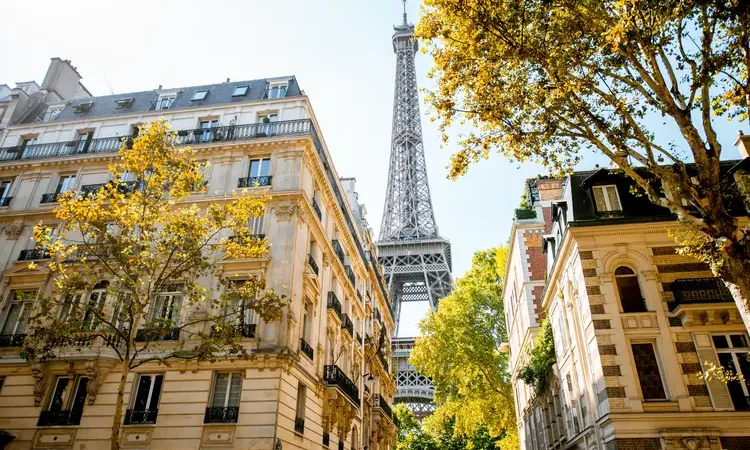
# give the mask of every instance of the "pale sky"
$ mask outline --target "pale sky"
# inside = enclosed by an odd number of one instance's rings
[[[301,87],[309,96],[337,170],[341,177],[356,177],[360,201],[366,205],[368,221],[378,235],[385,194],[390,146],[395,57],[391,45],[392,26],[401,22],[402,6],[400,0],[304,0],[186,1],[132,0],[126,3],[104,0],[39,0],[32,3],[8,2],[3,7],[3,38],[0,45],[0,82],[14,86],[15,82],[34,80],[41,83],[51,57],[70,59],[83,77],[83,83],[95,96],[116,93],[224,82],[228,77],[235,81],[295,74]],[[511,164],[498,155],[472,168],[467,176],[454,182],[446,178],[449,157],[456,149],[454,141],[441,150],[436,122],[429,121],[422,103],[424,142],[433,204],[440,234],[452,242],[453,277],[461,276],[470,266],[473,252],[502,244],[508,240],[514,207],[518,206],[525,178],[545,173],[539,166]],[[400,336],[418,335],[417,324],[428,307],[425,302],[403,306]],[[722,126],[726,158],[737,158],[737,151],[729,149],[740,126],[736,123]],[[432,62],[428,56],[417,53],[418,84],[428,88],[433,84],[425,76]],[[417,0],[408,3],[409,22],[416,22],[419,10]],[[588,159],[580,169],[589,169],[602,158]]]

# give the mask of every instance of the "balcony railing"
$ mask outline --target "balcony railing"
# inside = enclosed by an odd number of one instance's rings
[[[341,328],[349,333],[349,335],[353,337],[353,324],[351,320],[348,315],[349,314],[343,313],[341,319],[342,319],[342,323]]]
[[[316,213],[320,221],[321,219],[322,221],[322,212],[315,198],[313,198],[312,201],[312,206]]]
[[[45,411],[41,412],[38,421],[37,426],[71,426],[80,425],[82,413],[82,409],[80,410]]]
[[[305,424],[305,420],[303,418],[297,417],[295,419],[295,423],[294,428],[295,432],[302,434],[304,433]]]
[[[308,264],[312,270],[316,275],[319,275],[319,268],[314,258],[310,253],[308,256]]]
[[[204,423],[235,423],[238,421],[239,407],[210,407],[205,410]]]
[[[358,288],[356,291],[356,294],[360,302],[364,301],[363,300],[363,298],[361,293]]]
[[[322,442],[323,446],[328,447],[330,442],[330,438],[329,433],[325,433],[324,431],[322,438]]]
[[[328,295],[327,304],[327,308],[333,310],[340,319],[342,314],[341,311],[341,305],[339,301],[334,292],[329,291]]]
[[[379,394],[375,394],[373,397],[373,408],[379,408],[393,421],[393,415],[392,410],[390,406],[387,402],[384,397]]]
[[[357,341],[361,346],[363,343],[363,339],[361,335],[357,332],[355,335]]]
[[[57,202],[57,198],[59,194],[60,193],[46,193],[42,195],[40,202],[40,204],[46,204],[53,203]]]
[[[0,348],[5,347],[19,347],[23,346],[24,341],[27,334],[6,334],[4,335],[0,335]]]
[[[49,143],[13,146],[0,149],[0,161],[36,159],[61,156],[78,155],[96,153],[116,152],[121,148],[123,136],[116,136],[112,137],[99,138],[86,141],[66,141]]]
[[[342,390],[347,397],[358,407],[360,402],[359,393],[359,389],[346,375],[337,365],[326,365],[324,368],[324,380],[327,385],[331,386],[335,386]]]
[[[304,338],[300,338],[300,349],[302,353],[306,355],[309,359],[313,360],[314,358],[314,351],[312,347],[306,342]]]
[[[50,256],[46,249],[39,249],[33,248],[35,249],[28,249],[22,250],[19,254],[18,261],[30,261],[35,260],[46,259],[50,258]]]
[[[345,265],[345,272],[353,287],[357,286],[356,285],[356,278],[354,273],[350,265]]]
[[[128,409],[125,414],[124,423],[125,425],[138,424],[155,424],[157,417],[158,413],[158,409],[150,410],[138,410]]]
[[[272,176],[256,176],[252,177],[248,177],[240,178],[238,182],[238,188],[246,188],[259,187],[270,186],[272,182]]]
[[[2,197],[4,198],[0,198],[0,207],[7,207],[9,206],[11,202],[13,197]]]
[[[671,288],[674,295],[674,302],[669,302],[668,306],[673,310],[681,304],[706,303],[715,303],[734,302],[733,296],[721,278],[694,278],[692,279],[678,279],[672,283]]]
[[[139,342],[154,341],[174,341],[179,340],[180,328],[163,329],[149,328],[142,328],[137,330],[135,340]]]
[[[379,309],[375,309],[374,311],[374,315],[375,319],[379,321],[379,322],[383,322],[382,321],[381,315]]]
[[[376,352],[378,357],[378,358],[382,364],[386,372],[390,371],[389,370],[389,365],[387,360],[385,356],[380,349]]]
[[[248,324],[238,324],[233,326],[232,328],[234,335],[239,335],[245,338],[256,338],[256,331],[257,325],[253,323]],[[216,334],[216,329],[212,327],[211,334],[212,335]]]
[[[333,249],[335,253],[343,265],[345,262],[345,255],[343,250],[338,240],[332,240],[332,243]]]

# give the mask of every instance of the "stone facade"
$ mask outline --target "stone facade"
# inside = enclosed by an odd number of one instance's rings
[[[199,160],[211,163],[206,174],[207,192],[191,195],[188,200],[203,205],[232,196],[244,177],[266,176],[271,198],[255,233],[264,234],[272,246],[267,258],[238,261],[221,259],[223,273],[229,276],[264,272],[268,285],[292,299],[280,322],[256,321],[253,336],[242,341],[251,351],[250,360],[175,363],[169,367],[147,363],[130,374],[126,383],[125,406],[130,409],[140,382],[149,381],[158,396],[158,410],[153,413],[152,424],[124,425],[123,448],[244,449],[391,448],[396,431],[390,413],[395,387],[388,365],[390,345],[385,344],[386,357],[377,354],[372,335],[392,336],[394,322],[362,205],[357,204],[353,178],[340,182],[307,97],[299,89],[293,77],[209,85],[208,102],[193,104],[179,97],[194,88],[119,95],[142,109],[130,111],[117,110],[112,97],[91,97],[68,68],[69,63],[54,60],[41,89],[45,90],[49,77],[74,83],[55,90],[93,103],[89,113],[69,113],[72,104],[47,98],[50,103],[27,114],[5,114],[5,133],[0,135],[0,180],[4,181],[0,211],[0,330],[0,428],[16,438],[6,449],[55,448],[82,450],[108,447],[119,376],[113,357],[97,344],[48,363],[31,365],[21,358],[24,324],[8,314],[13,292],[20,290],[51,291],[43,258],[34,270],[27,267],[31,228],[40,221],[57,226],[49,199],[64,176],[72,176],[72,190],[112,179],[107,169],[119,146],[93,151],[99,143],[129,135],[136,126],[164,117],[176,131],[199,129],[194,145]],[[78,423],[65,426],[41,426],[40,416],[48,406],[60,376],[87,380],[85,400]],[[239,407],[235,420],[211,421],[208,408],[220,376],[236,382]],[[356,398],[327,380],[326,369],[335,366],[360,392]],[[220,126],[256,129],[242,138],[216,139]],[[267,160],[267,173],[250,173],[257,160]],[[340,314],[326,305],[331,294],[341,302]],[[352,332],[342,326],[341,312],[352,320]],[[250,86],[246,98],[234,95],[241,86]],[[303,331],[305,312],[311,312],[308,332]],[[161,99],[171,97],[171,107],[161,109]],[[69,152],[67,142],[83,151]],[[44,112],[61,107],[54,117]],[[201,280],[211,286],[217,279]],[[339,256],[334,242],[344,251]]]

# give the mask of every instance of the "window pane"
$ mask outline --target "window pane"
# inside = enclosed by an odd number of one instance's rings
[[[623,312],[629,313],[638,312],[645,312],[646,308],[640,290],[637,276],[618,276],[616,280],[621,302],[623,308]]]
[[[729,348],[729,345],[726,336],[722,335],[714,335],[712,337],[715,348],[720,349]]]
[[[70,409],[74,411],[82,411],[84,407],[87,393],[88,377],[81,377],[79,381],[77,389]]]
[[[15,326],[18,321],[23,305],[22,303],[14,303],[10,305],[10,308],[1,334],[8,335],[14,333]]]
[[[261,160],[251,160],[250,165],[250,172],[249,176],[252,177],[261,175],[260,174],[260,166]]]
[[[748,400],[739,381],[728,381],[726,385],[733,403],[735,410],[748,410]],[[719,353],[718,355],[721,366],[726,370],[736,375],[737,370],[731,353]]]
[[[607,197],[609,201],[610,210],[615,211],[619,211],[622,209],[620,205],[617,192],[617,188],[614,186],[606,186]]]
[[[134,410],[139,411],[143,411],[147,409],[148,395],[151,387],[152,379],[152,375],[141,375],[139,378],[138,388],[135,401],[133,407]]]
[[[216,375],[212,406],[218,408],[227,406],[225,404],[228,385],[229,379],[229,374],[225,373],[220,373]]]
[[[748,344],[746,335],[738,334],[736,335],[731,335],[730,337],[732,345],[732,347],[737,348],[744,348],[748,347]]]
[[[154,384],[150,402],[148,406],[148,410],[153,411],[157,410],[158,408],[161,390],[162,385],[163,381],[163,375],[156,375],[154,378]]]
[[[270,159],[262,159],[261,161],[260,176],[269,176],[270,174]]]
[[[632,344],[632,349],[639,380],[644,400],[657,400],[666,399],[658,364],[652,343],[644,343],[642,344]]]
[[[597,211],[606,211],[608,210],[605,202],[603,189],[600,187],[594,187],[593,190],[596,207]]]
[[[57,379],[57,383],[55,389],[51,398],[50,404],[49,411],[55,412],[59,412],[63,410],[65,395],[67,391],[70,380],[68,377],[61,377]]]
[[[230,392],[228,402],[228,407],[239,407],[240,400],[241,396],[242,382],[242,376],[238,373],[234,373],[231,377],[231,381]]]

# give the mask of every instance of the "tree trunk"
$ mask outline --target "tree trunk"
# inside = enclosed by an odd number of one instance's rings
[[[725,256],[725,269],[722,276],[728,283],[738,309],[748,332],[750,335],[750,302],[747,300],[750,299],[750,261],[746,260],[739,256],[731,255]]]
[[[113,418],[111,438],[111,450],[120,450],[120,437],[122,417],[122,409],[124,402],[124,393],[127,379],[129,372],[129,362],[127,358],[122,362],[121,369],[122,369],[121,378],[118,387],[115,411]]]

